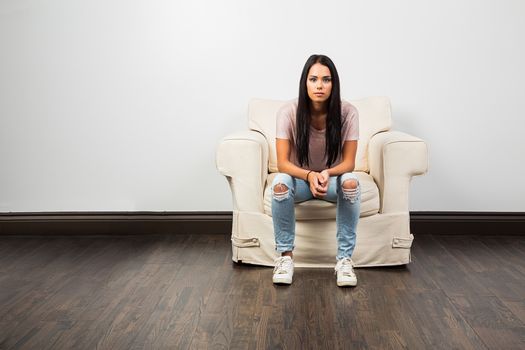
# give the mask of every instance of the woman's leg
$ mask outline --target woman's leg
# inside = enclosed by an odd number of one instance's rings
[[[337,285],[342,287],[345,286],[355,286],[357,283],[357,278],[353,270],[353,263],[351,259],[355,245],[356,239],[356,228],[360,213],[360,187],[358,179],[356,175],[352,173],[346,173],[336,177],[331,177],[325,201],[337,202],[337,210],[336,214],[337,230],[336,234],[338,247],[337,254],[337,262],[335,269],[337,276]]]
[[[337,232],[336,236],[338,245],[337,260],[351,257],[355,248],[356,236],[356,229],[360,214],[360,210],[361,190],[358,178],[354,173],[344,173],[337,178],[337,212],[336,216],[337,228]]]
[[[307,182],[301,179],[297,179],[287,174],[279,173],[274,179],[272,185],[272,215],[276,246],[276,250],[281,253],[285,253],[290,256],[294,247],[295,229],[295,211],[294,204],[300,202],[313,198],[308,186]]]

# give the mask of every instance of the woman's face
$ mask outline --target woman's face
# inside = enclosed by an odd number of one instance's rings
[[[332,88],[332,79],[330,71],[328,67],[319,63],[314,63],[316,64],[312,65],[308,73],[307,80],[307,89],[308,95],[313,102],[318,102],[322,103],[328,100],[330,96]]]

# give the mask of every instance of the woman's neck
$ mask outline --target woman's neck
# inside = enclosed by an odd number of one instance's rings
[[[310,101],[310,110],[312,118],[317,119],[317,118],[326,117],[327,113],[327,103],[325,102],[316,102]]]
[[[311,118],[311,126],[318,130],[324,130],[326,127],[327,108],[327,104],[325,103],[319,103],[311,102],[310,108]]]

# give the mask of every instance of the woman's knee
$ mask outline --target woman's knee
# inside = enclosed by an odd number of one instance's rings
[[[273,198],[279,201],[289,198],[290,190],[293,186],[293,180],[291,176],[283,173],[279,173],[274,179],[272,183],[272,194]]]
[[[359,180],[355,175],[351,173],[343,174],[341,186],[342,188],[343,199],[348,200],[353,203],[358,199],[360,192]]]
[[[284,184],[278,183],[272,189],[272,195],[274,200],[281,201],[287,199],[290,197],[290,191],[289,187]]]
[[[358,180],[354,179],[347,179],[349,180],[345,180],[342,184],[343,189],[353,189],[357,188],[358,184]]]

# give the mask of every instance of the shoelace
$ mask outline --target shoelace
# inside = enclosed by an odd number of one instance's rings
[[[276,262],[276,265],[274,269],[274,273],[280,274],[287,273],[287,267],[291,266],[290,265],[290,259],[278,258]]]
[[[353,276],[354,274],[353,269],[353,265],[350,259],[344,259],[341,263],[339,270],[345,276]]]

